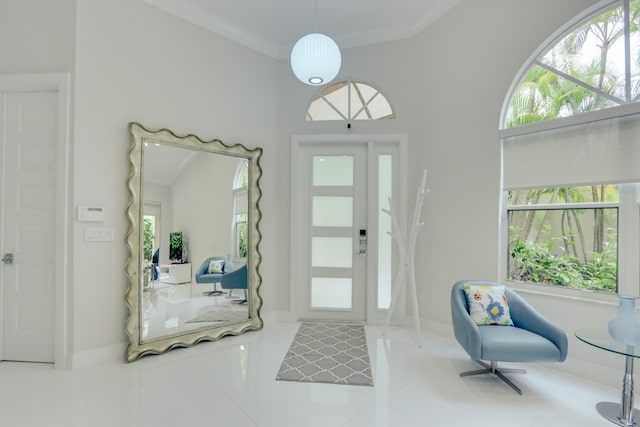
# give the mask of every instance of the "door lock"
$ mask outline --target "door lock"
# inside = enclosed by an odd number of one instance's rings
[[[359,232],[359,250],[360,251],[355,254],[362,256],[366,256],[367,250],[367,230],[365,229],[360,229]]]
[[[11,253],[6,253],[1,260],[3,262],[6,264],[13,264],[14,259],[14,255]]]

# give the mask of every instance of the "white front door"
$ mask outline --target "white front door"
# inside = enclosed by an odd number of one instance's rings
[[[360,230],[367,233],[366,145],[344,146],[325,144],[304,147],[301,158],[303,169],[300,185],[305,189],[300,212],[308,244],[303,250],[305,286],[301,287],[301,298],[305,303],[298,315],[302,318],[345,320],[365,320],[366,249],[360,256],[359,241]]]
[[[56,269],[55,223],[56,219],[57,183],[58,95],[56,91],[35,92],[0,92],[0,145],[3,155],[0,164],[0,177],[5,184],[0,189],[0,200],[2,207],[0,214],[0,251],[4,259],[0,265],[0,287],[2,299],[2,334],[0,360],[10,360],[40,362],[54,362],[54,296]]]
[[[400,178],[400,142],[394,139],[374,142],[365,137],[349,140],[347,136],[328,137],[318,136],[306,141],[294,140],[292,150],[291,264],[292,307],[298,319],[346,321],[374,321],[382,319],[389,305],[393,272],[393,250],[388,232],[391,219],[381,211],[380,206],[388,208],[388,197],[395,196],[402,205]]]

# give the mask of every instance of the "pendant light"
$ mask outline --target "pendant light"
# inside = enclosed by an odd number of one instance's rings
[[[291,67],[294,73],[299,80],[308,85],[317,86],[328,83],[335,78],[340,69],[341,63],[341,55],[340,50],[336,43],[329,37],[323,34],[318,33],[316,29],[316,32],[305,36],[298,40],[294,46],[291,53]],[[317,26],[317,0],[316,0],[315,9],[316,28]]]

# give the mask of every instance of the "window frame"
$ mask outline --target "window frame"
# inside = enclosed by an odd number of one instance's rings
[[[631,0],[604,0],[586,9],[560,27],[534,50],[515,76],[506,94],[499,119],[498,133],[501,143],[501,175],[499,205],[500,236],[498,248],[498,275],[499,279],[523,290],[534,293],[555,295],[580,300],[610,302],[612,297],[610,293],[513,281],[508,279],[509,247],[509,229],[507,193],[504,182],[504,144],[511,138],[574,126],[587,125],[595,122],[625,117],[640,113],[640,97],[626,101],[620,105],[598,110],[507,128],[507,117],[512,99],[532,65],[539,64],[538,58],[551,49],[576,27],[598,16],[618,2],[628,14]],[[618,208],[618,251],[617,282],[618,294],[636,295],[640,294],[640,182],[636,183],[610,182],[620,185]],[[628,83],[629,73],[630,49],[626,47],[625,52],[625,79]],[[625,35],[627,46],[629,45],[629,25],[625,24]],[[561,186],[566,183],[558,182],[553,185],[545,185],[545,187]],[[586,185],[599,184],[594,182],[581,184]]]
[[[547,130],[554,129],[601,120],[635,114],[640,112],[640,99],[628,101],[620,105],[604,109],[586,112],[571,116],[552,119],[534,123],[508,128],[506,126],[511,100],[532,65],[540,65],[538,58],[544,53],[548,51],[572,30],[594,16],[609,8],[616,3],[620,3],[628,12],[629,0],[604,0],[587,9],[560,27],[549,37],[538,46],[523,64],[516,75],[508,90],[501,110],[499,124],[499,138],[505,138]],[[630,61],[630,48],[625,49],[625,60],[626,74],[628,79],[628,69]],[[625,32],[630,31],[629,26],[625,24]],[[628,45],[628,33],[625,37]]]
[[[388,120],[396,118],[395,112],[387,96],[379,89],[375,86],[367,82],[351,79],[332,83],[319,89],[314,95],[308,105],[305,115],[305,121],[310,122],[341,121],[351,122],[352,121],[369,121]],[[338,118],[320,119],[314,119],[310,112],[314,104],[322,100],[326,105],[337,114]],[[375,99],[380,97],[384,101],[390,112],[388,115],[376,118],[370,117],[360,117],[365,113],[369,115],[368,111],[369,107]],[[346,103],[346,111],[343,111],[340,106],[328,99],[329,94],[325,94],[326,90],[337,87],[333,92],[347,90]],[[352,87],[362,105],[353,112],[352,99]],[[375,93],[367,99],[363,97],[358,85],[371,89]]]
[[[612,295],[638,295],[640,290],[640,183],[619,183],[619,202],[601,202],[550,204],[535,205],[536,209],[544,210],[545,208],[556,210],[578,208],[582,209],[603,208],[618,208],[617,277],[617,293],[613,293],[549,285],[532,282],[523,282],[509,279],[508,267],[510,258],[509,212],[516,210],[527,210],[525,206],[520,205],[508,206],[507,200],[508,190],[503,190],[502,195],[500,238],[500,258],[503,262],[500,268],[499,277],[502,282],[513,284],[530,291],[575,297],[579,295],[583,298],[601,300],[608,298]],[[595,185],[600,183],[590,183],[589,185]]]

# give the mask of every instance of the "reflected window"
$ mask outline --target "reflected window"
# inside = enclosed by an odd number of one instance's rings
[[[233,195],[234,199],[234,211],[232,227],[233,233],[233,240],[234,246],[233,251],[235,258],[247,258],[248,206],[248,161],[244,160],[239,163],[234,181]]]
[[[384,95],[377,89],[365,83],[354,81],[343,81],[329,86],[320,90],[311,102],[306,115],[306,121],[352,120],[372,120],[391,119],[395,118],[392,108]]]

